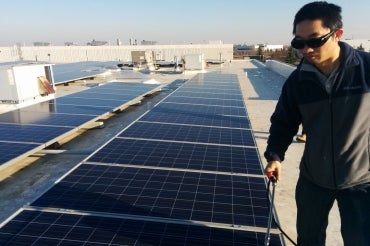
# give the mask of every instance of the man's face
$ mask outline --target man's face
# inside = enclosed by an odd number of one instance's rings
[[[340,30],[333,33],[329,38],[322,46],[315,48],[310,47],[306,44],[303,48],[299,50],[305,59],[314,64],[318,66],[323,63],[331,60],[336,53],[335,53],[338,46],[338,39],[339,41],[338,35],[341,34],[341,30]],[[313,38],[323,37],[331,32],[330,28],[323,27],[322,20],[306,20],[301,22],[296,25],[296,30],[295,39],[307,41]]]

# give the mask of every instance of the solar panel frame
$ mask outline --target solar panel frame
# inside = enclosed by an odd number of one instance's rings
[[[140,118],[141,121],[180,124],[195,125],[215,127],[238,128],[250,129],[251,128],[249,120],[247,120],[247,117],[243,117],[232,115],[211,114],[194,112],[192,113],[187,113],[183,110],[175,111],[166,111],[155,109],[149,112]]]
[[[20,125],[31,125],[61,127],[77,127],[82,125],[88,122],[99,119],[96,115],[78,114],[70,114],[39,112],[36,113],[32,111],[19,110],[15,110],[17,111],[12,111],[0,114],[0,123],[6,123]],[[4,125],[0,124],[0,128]]]
[[[231,173],[263,175],[262,168],[257,150],[256,148],[249,148],[233,146],[206,145],[202,144],[174,142],[152,141],[148,140],[117,138],[114,139],[94,153],[93,155],[87,158],[87,162],[114,164],[123,164],[139,166],[145,166],[191,170]]]
[[[111,66],[116,62],[111,62],[89,61],[85,61],[81,62],[68,63],[58,64],[53,64],[53,75],[55,84],[61,84],[69,82],[87,78],[94,77],[102,73],[107,71],[106,67]]]
[[[18,159],[23,157],[23,155],[27,155],[32,152],[39,147],[39,144],[32,143],[28,143],[8,142],[1,142],[0,140],[0,169],[2,169],[6,166],[7,166],[10,161]]]
[[[169,97],[164,100],[164,102],[180,103],[187,104],[206,105],[226,106],[227,107],[244,107],[244,102],[239,100],[225,99],[204,98],[194,97]]]
[[[72,172],[57,183],[53,187],[31,204],[31,206],[49,208],[64,209],[78,211],[89,211],[139,216],[143,216],[196,221],[203,221],[221,224],[263,228],[267,226],[268,212],[265,181],[263,178],[220,174],[139,168],[106,165],[82,164]]]
[[[121,219],[151,223],[160,223],[148,227],[149,235],[145,232],[132,240],[146,240],[163,245],[169,240],[170,244],[193,245],[200,242],[230,245],[263,245],[265,234],[260,232],[267,226],[268,209],[266,191],[266,181],[263,174],[262,167],[250,127],[250,124],[242,97],[239,106],[231,105],[231,101],[239,101],[225,96],[205,99],[198,95],[218,96],[222,93],[229,93],[240,97],[240,87],[236,75],[224,75],[207,74],[196,76],[128,127],[91,155],[32,203],[29,209],[56,213],[89,216],[100,215],[105,220]],[[233,141],[227,143],[215,142],[216,137],[197,137],[173,137],[169,133],[182,132],[181,128],[191,135],[205,129],[221,134],[227,132],[248,132],[247,142],[242,141],[233,147]],[[116,234],[108,229],[108,233],[96,232],[96,241],[90,241],[95,235],[84,241],[91,244],[113,242],[109,237]],[[193,226],[184,228],[176,227],[180,224],[188,226],[193,223],[205,223],[210,231],[218,231],[212,234]],[[283,239],[273,231],[270,245],[281,245]],[[53,236],[42,238],[36,235],[37,243],[46,243],[55,242]],[[161,226],[167,223],[171,226],[165,228],[177,228],[181,232],[175,231],[175,238]],[[61,228],[58,224],[50,234],[58,237]],[[149,124],[154,127],[160,125],[162,130],[155,132],[149,127],[144,131]],[[193,97],[187,97],[188,91],[203,92]],[[117,222],[108,221],[106,229],[113,225],[116,230]],[[238,228],[237,230],[221,231],[219,227]],[[22,241],[30,235],[14,234]],[[94,91],[84,93],[94,97]],[[26,229],[30,221],[23,224]],[[65,231],[71,227],[63,225]],[[196,235],[207,235],[204,239]],[[222,105],[211,105],[217,102]],[[186,118],[186,113],[192,116]],[[49,231],[41,229],[42,233]],[[10,222],[16,223],[13,218]],[[99,230],[98,226],[93,230]]]
[[[120,134],[119,137],[125,137],[143,139],[171,140],[176,141],[194,142],[229,145],[248,146],[256,146],[254,138],[251,130],[247,129],[226,128],[202,126],[182,125],[159,123],[154,123],[138,121]]]
[[[44,126],[40,127],[36,125],[24,125],[14,124],[0,123],[0,141],[5,142],[12,142],[33,143],[44,144],[74,129],[73,127],[59,126]]]
[[[103,245],[109,244],[114,245],[179,245],[190,246],[202,244],[203,245],[233,245],[237,246],[250,245],[262,245],[264,241],[265,233],[257,232],[242,231],[233,229],[215,228],[194,224],[179,224],[168,222],[137,220],[130,218],[123,218],[105,217],[94,215],[61,213],[42,211],[23,210],[9,223],[0,229],[0,245],[21,245],[25,244],[30,245]],[[270,246],[281,245],[279,235],[271,234]]]
[[[33,150],[40,150],[40,147],[46,147],[52,144],[83,127],[88,126],[88,124],[100,118],[118,110],[125,105],[132,103],[134,99],[144,96],[148,93],[152,93],[160,89],[161,85],[115,82],[111,82],[92,89],[95,93],[101,88],[105,88],[114,90],[126,88],[131,88],[131,95],[127,94],[119,100],[114,101],[110,100],[110,103],[104,103],[109,100],[100,100],[101,104],[100,107],[97,99],[90,99],[95,102],[95,105],[85,105],[73,97],[79,96],[76,92],[68,96],[60,97],[12,111],[0,114],[0,141],[4,143],[8,142],[6,147],[11,146],[13,142],[28,144],[39,144],[39,148],[33,148]],[[26,152],[9,152],[12,153],[19,153],[19,157],[14,157],[14,160],[31,153],[30,147],[20,148]],[[4,158],[4,164],[11,164],[9,158]],[[86,103],[89,99],[80,99]],[[61,101],[67,104],[60,103]]]
[[[243,100],[243,98],[241,94],[230,94],[213,92],[205,91],[204,92],[196,90],[194,91],[190,91],[178,90],[171,94],[171,97],[175,97],[200,98],[222,99],[227,100],[225,99],[234,100]]]

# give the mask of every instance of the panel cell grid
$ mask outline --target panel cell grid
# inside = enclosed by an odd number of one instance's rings
[[[141,138],[149,139],[182,141],[208,143],[221,144],[245,146],[255,146],[255,144],[251,130],[245,129],[220,128],[216,127],[198,126],[182,125],[162,124],[146,122],[141,122],[139,121],[132,125],[121,134],[120,137]]]
[[[239,100],[225,99],[216,99],[208,98],[190,97],[169,97],[163,101],[166,102],[181,103],[192,104],[211,105],[221,106],[234,107],[244,107],[244,105],[243,101]]]
[[[163,170],[155,169],[133,168],[114,166],[107,166],[83,164],[54,186],[41,197],[34,202],[32,206],[70,209],[75,210],[102,212],[177,219],[262,227],[266,227],[268,212],[264,178],[243,177],[228,175]]]
[[[18,111],[11,111],[6,113],[0,114],[0,123],[10,123],[24,125],[43,125],[52,126],[77,127],[96,118],[96,115],[90,115],[68,114],[60,114],[41,112],[36,113],[31,111],[22,111],[16,110]]]
[[[6,124],[0,123],[0,141],[12,141],[32,143],[38,143],[43,144],[49,141],[70,131],[74,128],[70,127],[45,126],[40,127],[35,125],[28,125]]]
[[[246,111],[244,107],[229,107],[210,105],[200,105],[184,104],[168,103],[162,102],[151,110],[151,112],[158,112],[172,114],[194,115],[197,116],[206,115],[218,117],[216,116],[228,116],[243,117],[247,117]]]
[[[233,173],[252,174],[262,175],[263,173],[256,148],[249,148],[230,146],[204,145],[197,144],[170,142],[166,142],[143,140],[126,139],[116,138],[110,142],[88,159],[91,162],[110,163],[136,165],[186,169],[223,172]]]
[[[220,99],[239,100],[243,100],[242,96],[239,92],[239,94],[232,94],[222,93],[210,92],[208,91],[204,92],[196,90],[192,91],[185,91],[181,89],[178,90],[171,94],[171,97],[183,97],[202,98],[207,98]]]
[[[110,245],[166,245],[170,246],[179,245],[187,246],[200,245],[229,245],[233,246],[254,245],[263,245],[265,236],[264,233],[260,233],[218,228],[214,228],[196,225],[176,224],[169,223],[118,218],[101,217],[88,215],[61,214],[48,212],[28,211],[23,211],[4,227],[0,231],[0,244],[5,245]],[[270,246],[281,245],[278,235],[271,235]]]
[[[102,115],[108,113],[112,111],[112,107],[106,106],[100,106],[100,107],[89,105],[80,105],[76,104],[76,105],[63,104],[59,104],[52,102],[50,103],[49,112],[53,113],[70,114],[91,115],[95,115],[97,116]]]
[[[0,142],[0,165],[5,163],[15,158],[32,150],[38,147],[39,146],[38,144],[24,143],[14,143],[4,142]]]
[[[246,115],[244,107],[237,108],[233,107],[228,107],[209,105],[197,105],[185,104],[165,103],[161,103],[141,118],[141,121],[158,122],[181,124],[213,126],[218,127],[241,128],[250,128],[250,122]]]
[[[33,105],[19,109],[12,112],[20,112],[20,114],[24,113],[25,112],[31,112],[39,114],[40,113],[64,114],[87,115],[91,115],[98,116],[106,113],[111,112],[111,107],[97,107],[85,105],[74,105],[56,104],[54,100],[55,99],[43,102]]]

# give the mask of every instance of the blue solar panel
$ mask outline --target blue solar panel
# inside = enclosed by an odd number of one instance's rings
[[[50,104],[49,105],[49,110],[51,113],[72,114],[91,115],[95,115],[97,116],[112,112],[112,108],[108,106],[104,107],[98,107],[90,105],[82,105],[58,104],[53,100],[46,103]]]
[[[208,115],[213,115],[242,117],[247,119],[247,115],[246,111],[244,107],[227,107],[211,105],[196,105],[186,104],[166,103],[162,102],[151,110],[151,112],[158,112],[175,113],[179,112],[185,115],[188,114],[192,115],[193,114],[199,115],[203,114]]]
[[[204,92],[195,90],[193,91],[185,91],[182,89],[180,89],[171,94],[171,97],[179,97],[198,98],[203,98],[220,99],[239,100],[243,100],[243,98],[241,94],[233,94],[219,93],[215,92],[215,93],[207,91]]]
[[[36,125],[60,126],[69,127],[77,127],[96,118],[96,115],[88,115],[66,114],[60,114],[41,112],[37,112],[37,115],[34,111],[17,110],[11,111],[6,113],[0,114],[0,123],[9,123],[27,125],[27,124]],[[9,129],[9,126],[6,127]]]
[[[51,126],[42,126],[42,127],[34,125],[21,125],[0,123],[0,141],[14,141],[28,143],[36,143],[43,144],[56,138],[72,130],[72,127]]]
[[[0,244],[3,245],[111,245],[165,245],[171,246],[180,245],[186,246],[201,245],[230,245],[232,246],[263,245],[265,236],[264,233],[252,232],[229,229],[206,227],[208,226],[185,224],[177,224],[169,222],[147,221],[121,218],[103,217],[90,215],[54,213],[49,212],[29,211],[23,211],[4,227],[0,231]],[[279,236],[272,234],[270,244],[272,246],[281,245]]]
[[[42,196],[30,205],[34,206],[111,213],[187,220],[249,226],[266,227],[268,213],[265,183],[264,179],[260,178],[204,173],[188,172],[115,166],[95,165],[83,164],[54,186]]]
[[[210,83],[201,83],[203,84],[195,83],[190,80],[190,81],[179,88],[182,91],[190,92],[199,90],[199,92],[206,92],[211,93],[209,92],[216,93],[222,93],[239,95],[241,94],[239,86],[234,86],[229,84],[225,85],[221,84],[217,85]]]
[[[228,146],[207,145],[183,143],[154,141],[131,139],[126,139],[116,138],[109,143],[88,159],[91,162],[128,164],[132,165],[153,166],[158,167],[213,171],[233,173],[255,174],[262,175],[263,173],[256,148],[248,148]]]
[[[241,128],[250,128],[250,124],[247,117],[233,114],[234,113],[239,113],[243,111],[246,115],[244,107],[239,110],[232,110],[235,108],[227,107],[219,107],[218,109],[214,106],[207,107],[210,111],[202,111],[198,105],[184,105],[178,104],[178,107],[168,106],[171,103],[163,103],[158,106],[154,108],[148,113],[141,118],[141,121],[155,122],[172,123],[178,124],[199,125],[211,126],[218,127]],[[216,111],[223,112],[221,111],[228,112],[225,114],[218,114],[214,112]],[[197,111],[190,111],[194,109]],[[227,114],[229,112],[232,114]],[[195,109],[198,107],[198,110]]]
[[[111,82],[103,85],[94,87],[88,90],[83,91],[76,93],[71,94],[60,98],[55,98],[55,105],[77,105],[97,107],[109,107],[113,110],[122,105],[134,99],[147,93],[151,90],[153,90],[159,87],[159,85],[132,83],[115,82]],[[105,93],[109,91],[112,93]]]
[[[38,147],[39,145],[40,144],[24,143],[4,142],[0,142],[0,165],[6,163],[11,160],[32,150]]]
[[[124,103],[120,100],[116,100],[107,98],[103,100],[99,100],[91,98],[80,98],[76,95],[72,96],[68,96],[57,98],[55,100],[57,105],[60,104],[79,105],[93,106],[100,107],[106,107],[115,108],[123,104]]]
[[[59,84],[85,78],[92,77],[107,71],[107,67],[111,67],[117,63],[115,62],[108,62],[88,61],[83,62],[69,63],[57,64],[53,65],[53,75],[55,84]]]
[[[123,132],[119,137],[142,138],[146,139],[169,140],[193,142],[209,143],[229,145],[255,146],[255,142],[251,130],[247,129],[224,128],[216,127],[200,126],[182,125],[178,125],[144,122],[139,121],[134,124]]]
[[[164,102],[180,103],[187,104],[192,104],[211,105],[219,106],[234,107],[244,107],[244,102],[240,100],[224,99],[226,100],[219,99],[207,98],[187,97],[169,97],[164,100]]]
[[[121,90],[124,92],[129,92],[129,94],[141,92],[147,92],[151,89],[157,88],[160,85],[156,84],[149,84],[139,83],[119,82],[112,82],[101,85],[102,86],[92,88],[92,90],[89,90],[93,92],[95,89],[100,91],[101,89],[106,90],[110,90],[108,89],[115,90]]]
[[[79,92],[76,94],[80,95],[84,95],[84,97],[88,97],[88,98],[93,96],[92,94],[114,95],[131,96],[136,96],[136,97],[140,95],[158,87],[158,85],[148,84],[135,83],[117,82],[112,82],[98,86],[90,88],[90,89]],[[71,96],[73,96],[77,93],[71,94]]]
[[[74,244],[78,241],[85,245],[108,244],[178,245],[260,245],[264,243],[265,233],[260,232],[267,227],[268,211],[265,180],[258,153],[236,75],[210,73],[197,75],[182,86],[175,92],[89,157],[28,207],[38,211],[24,211],[0,229],[0,242],[16,243],[31,237],[33,244]],[[57,105],[85,105],[81,97],[102,101],[111,101],[117,94],[126,95],[119,83],[112,83],[105,86],[96,87],[77,95],[67,96],[69,103],[56,99]],[[282,245],[281,238],[273,233],[270,245]],[[140,94],[142,88],[132,89]],[[100,90],[101,96],[96,96],[96,90]],[[202,227],[191,223],[208,225]]]
[[[114,111],[121,106],[150,91],[159,88],[158,85],[131,83],[111,82],[88,90],[95,93],[87,93],[84,91],[36,104],[16,110],[0,114],[0,141],[4,142],[37,143],[41,145],[45,145],[51,141],[57,141],[58,138],[87,123],[95,120],[100,116]],[[108,94],[100,93],[100,89],[107,89],[125,92],[114,96]],[[25,152],[19,151],[19,155],[25,154]]]

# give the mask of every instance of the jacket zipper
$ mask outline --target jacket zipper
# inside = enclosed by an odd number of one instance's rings
[[[331,154],[333,173],[333,179],[334,187],[337,187],[337,177],[335,165],[335,161],[334,146],[334,134],[333,127],[334,129],[333,112],[333,105],[332,94],[329,95],[330,113],[330,123],[331,127],[330,131],[331,145]]]

